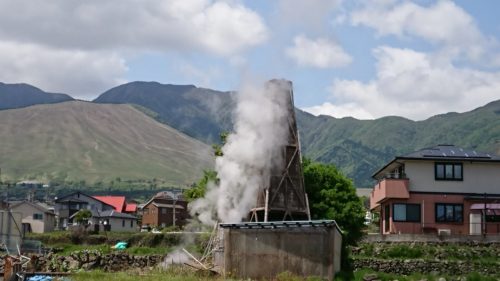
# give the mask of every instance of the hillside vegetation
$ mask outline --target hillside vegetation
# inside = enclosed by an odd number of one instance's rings
[[[85,180],[89,182],[137,179],[153,179],[177,186],[192,184],[202,175],[202,171],[213,166],[213,160],[211,147],[187,136],[170,127],[156,121],[130,105],[105,105],[74,101],[50,105],[38,105],[25,108],[0,111],[0,160],[3,180],[38,179],[49,181],[76,181]]]
[[[205,148],[220,141],[220,132],[232,131],[232,111],[235,105],[235,93],[199,88],[192,85],[167,85],[154,82],[131,82],[106,91],[93,102],[97,103],[134,105],[135,111],[129,105],[126,112],[122,111],[120,116],[114,115],[104,118],[108,131],[99,133],[97,138],[106,132],[105,143],[109,145],[97,154],[87,137],[79,141],[80,134],[70,133],[76,130],[68,128],[64,114],[42,122],[31,123],[27,135],[9,135],[6,130],[1,132],[2,149],[10,153],[0,155],[1,159],[10,159],[8,164],[1,164],[7,167],[7,174],[18,177],[32,177],[36,175],[92,181],[120,178],[154,177],[165,179],[173,183],[185,182],[197,175],[201,175],[199,167],[208,167],[206,161],[193,161],[192,155],[183,151],[198,151],[185,148],[195,143]],[[422,121],[414,121],[394,116],[385,117],[374,120],[359,120],[352,118],[335,118],[328,116],[314,116],[296,108],[296,113],[303,155],[312,160],[335,165],[345,174],[353,180],[356,187],[370,187],[373,183],[371,175],[393,157],[438,144],[450,144],[492,153],[500,153],[500,100],[465,113],[449,113],[438,115]],[[25,84],[0,84],[0,108],[9,108],[41,103],[56,102],[61,100],[46,98],[54,95]],[[169,139],[162,136],[164,143],[157,139],[156,126],[162,127],[154,119],[169,126],[169,132],[179,135],[176,130],[205,143],[204,145],[190,139],[184,147],[175,146]],[[86,128],[79,115],[70,115],[71,124],[76,124],[80,131]],[[142,137],[154,142],[153,146],[143,145],[137,150],[131,142],[138,142]],[[55,133],[35,144],[32,134],[36,134],[36,138],[41,138],[48,129]],[[138,137],[122,136],[113,129],[122,132],[141,132]],[[57,152],[58,162],[51,163],[56,154],[42,146],[50,143],[53,150]],[[5,96],[14,97],[23,104],[7,102]],[[92,160],[85,166],[82,161],[88,154]],[[23,115],[30,116],[28,112],[39,107],[29,107]],[[166,158],[165,150],[176,157]],[[13,121],[8,125],[0,120],[3,126],[14,126]],[[144,123],[157,125],[142,128]],[[64,144],[59,150],[56,141]],[[33,139],[32,144],[21,138]],[[127,142],[115,147],[114,143]],[[166,145],[165,149],[159,149],[161,145]],[[184,163],[179,166],[173,162]],[[45,99],[39,100],[40,94]],[[155,150],[164,151],[159,154]],[[92,132],[95,127],[89,127]]]
[[[232,126],[231,114],[234,103],[230,92],[223,92],[200,88],[190,85],[165,85],[155,82],[134,82],[122,85],[107,91],[93,101],[97,103],[106,103],[121,104],[126,103],[139,105],[156,113],[156,119],[208,144],[219,142],[220,138],[219,136],[220,132],[230,130]]]
[[[409,153],[425,147],[433,146],[439,144],[454,144],[461,147],[470,148],[493,153],[499,153],[500,129],[500,101],[496,101],[472,111],[463,113],[451,113],[435,116],[423,121],[414,121],[398,117],[386,117],[374,120],[359,120],[351,118],[338,119],[331,117],[323,116],[315,117],[304,112],[298,111],[298,124],[301,129],[301,137],[303,153],[314,160],[322,162],[335,164],[349,176],[355,180],[355,184],[359,187],[370,186],[372,182],[370,176],[395,156]]]
[[[319,162],[334,164],[348,176],[353,179],[356,187],[367,187],[373,184],[371,175],[393,157],[415,151],[425,147],[441,144],[451,144],[487,152],[495,152],[497,143],[500,139],[500,100],[466,113],[449,113],[435,116],[423,121],[414,121],[395,116],[385,117],[374,120],[359,120],[352,118],[339,119],[327,116],[314,116],[298,109],[296,113],[301,140],[303,155]],[[235,104],[230,93],[197,88],[193,86],[164,85],[154,82],[133,82],[108,90],[94,101],[101,103],[133,103],[138,104],[158,114],[157,119],[200,140],[210,144],[218,141],[218,137],[221,132],[231,130],[233,122],[231,112]]]

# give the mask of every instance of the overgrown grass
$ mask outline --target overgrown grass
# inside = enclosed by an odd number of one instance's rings
[[[337,281],[357,280],[362,281],[364,276],[368,274],[372,274],[376,275],[376,279],[384,281],[391,281],[395,280],[404,281],[416,281],[421,280],[434,281],[438,281],[442,277],[448,280],[457,280],[461,277],[465,277],[467,281],[497,281],[499,277],[489,276],[483,276],[478,273],[474,272],[464,276],[458,276],[442,275],[424,274],[416,273],[408,276],[404,275],[391,274],[387,273],[376,272],[372,270],[368,269],[362,269],[354,272],[353,279],[344,277],[349,274],[338,274],[335,279]]]
[[[164,249],[169,249],[184,244],[190,244],[194,245],[192,249],[198,252],[203,250],[210,236],[209,233],[194,234],[192,233],[160,233],[156,234],[150,233],[134,233],[110,232],[103,234],[96,234],[88,235],[84,233],[65,231],[59,231],[50,233],[38,234],[29,234],[27,239],[40,240],[45,247],[61,247],[65,253],[80,249],[97,248],[107,245],[111,246],[115,244],[119,241],[123,241],[127,242],[130,248],[137,248],[136,251],[139,251],[138,248],[151,248],[148,252],[153,253],[164,253]]]
[[[187,267],[175,266],[165,270],[156,270],[144,272],[139,271],[119,272],[111,273],[99,271],[81,272],[75,274],[71,276],[71,280],[76,281],[92,281],[96,280],[119,281],[133,281],[137,280],[146,281],[161,281],[165,280],[174,281],[223,281],[221,280],[235,281],[241,279],[230,279],[217,275],[212,275],[208,273],[195,271]],[[472,273],[465,276],[434,275],[428,274],[413,274],[408,276],[375,272],[367,269],[363,269],[353,273],[347,273],[343,272],[336,275],[334,281],[362,281],[364,276],[368,274],[374,274],[377,279],[384,281],[391,281],[395,280],[404,281],[415,281],[419,280],[438,281],[442,276],[447,280],[457,280],[461,277],[465,277],[467,281],[497,281],[499,277],[483,276],[477,273]],[[275,277],[274,281],[312,281],[321,280],[319,277],[313,277],[303,278],[292,274],[288,272],[284,272]]]
[[[64,244],[54,245],[54,246],[63,250],[57,254],[66,256],[75,251],[90,250],[97,250],[104,254],[109,254],[115,252],[125,252],[134,255],[150,255],[154,254],[161,255],[165,255],[172,251],[172,247],[139,247],[135,246],[127,248],[123,250],[118,250],[112,249],[110,245],[105,244],[97,245],[82,245]]]
[[[185,267],[175,266],[166,270],[156,270],[145,272],[132,271],[126,272],[119,272],[111,273],[99,271],[81,272],[71,276],[71,281],[93,281],[97,280],[116,281],[134,281],[138,280],[145,281],[162,281],[166,280],[173,281],[212,281],[235,280],[233,279],[225,279],[220,276],[216,276],[201,272],[194,271]]]
[[[363,243],[359,244],[360,250],[353,253],[353,257],[366,258],[393,259],[397,258],[402,259],[418,259],[433,260],[438,259],[470,261],[473,260],[478,262],[491,263],[498,261],[498,257],[500,254],[500,244],[494,245],[475,246],[454,244],[412,244],[396,243],[392,244],[376,243]]]
[[[424,253],[421,248],[409,247],[411,246],[403,245],[396,245],[388,250],[383,257],[392,258],[419,258],[423,257]]]

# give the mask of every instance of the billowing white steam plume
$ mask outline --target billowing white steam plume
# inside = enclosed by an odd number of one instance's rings
[[[242,218],[246,217],[251,208],[255,207],[257,195],[259,188],[268,187],[271,170],[274,166],[282,161],[282,150],[288,139],[288,83],[281,81],[273,83],[268,83],[264,86],[245,85],[237,95],[237,104],[234,114],[235,120],[234,133],[228,136],[227,141],[222,149],[224,156],[217,157],[215,167],[220,181],[216,183],[209,183],[205,197],[192,203],[192,215],[197,215],[200,221],[205,224],[212,224],[216,221],[228,223],[241,222]]]

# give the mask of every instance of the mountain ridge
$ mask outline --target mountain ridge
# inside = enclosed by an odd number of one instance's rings
[[[28,84],[23,83],[9,84],[0,82],[0,110],[5,109],[21,108],[24,107],[39,104],[49,104],[67,101],[74,100],[72,97],[66,94],[54,93],[45,92],[38,88]]]
[[[324,115],[316,116],[296,108],[296,113],[303,155],[314,160],[334,164],[353,180],[357,187],[366,187],[374,184],[370,174],[395,156],[404,154],[441,143],[447,143],[488,152],[500,153],[500,99],[464,113],[450,112],[432,116],[424,120],[415,121],[399,116],[387,116],[372,120],[359,120],[351,117],[339,118]],[[193,85],[178,85],[136,81],[115,87],[105,92],[95,99],[93,103],[135,104],[136,108],[151,117],[209,145],[220,141],[219,134],[232,130],[232,110],[235,105],[234,92],[222,92],[209,89],[199,88]]]

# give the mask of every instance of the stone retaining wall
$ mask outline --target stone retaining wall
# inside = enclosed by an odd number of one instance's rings
[[[489,243],[500,243],[500,234],[478,235],[447,235],[425,234],[390,234],[386,235],[376,234],[370,233],[363,238],[363,242],[427,242],[441,242],[462,243],[466,242]]]
[[[87,270],[92,269],[99,269],[105,271],[122,271],[134,268],[141,269],[154,267],[160,264],[165,257],[161,255],[155,255],[137,256],[126,253],[119,253],[105,254],[105,255],[98,251],[88,250],[90,251],[80,251],[71,253],[69,256],[61,256],[53,254],[41,255],[30,255],[31,260],[28,265],[27,271],[32,272],[64,272],[73,271],[81,269]],[[3,271],[4,263],[4,257],[0,257],[0,271]]]
[[[409,275],[413,273],[437,274],[445,274],[454,276],[461,275],[466,275],[470,273],[475,272],[485,275],[496,275],[500,274],[500,264],[498,261],[496,265],[487,266],[471,261],[431,261],[415,259],[409,260],[399,260],[395,259],[389,260],[385,260],[369,258],[357,258],[353,260],[353,265],[355,269],[369,268],[375,271],[380,272]]]

